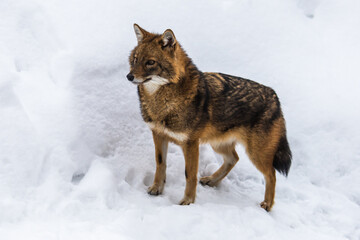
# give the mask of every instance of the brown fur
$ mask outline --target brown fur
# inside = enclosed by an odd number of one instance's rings
[[[161,194],[164,188],[166,171],[166,156],[168,141],[173,142],[182,147],[185,159],[186,187],[184,197],[179,204],[186,205],[195,201],[200,143],[210,143],[213,149],[224,157],[224,163],[213,175],[200,178],[200,183],[211,186],[216,186],[228,173],[234,166],[239,158],[235,150],[235,145],[238,141],[245,146],[248,156],[259,171],[264,175],[266,183],[265,197],[260,206],[269,211],[274,203],[276,177],[274,168],[287,175],[291,162],[291,153],[286,138],[285,122],[276,93],[270,88],[253,81],[220,73],[203,73],[197,69],[175,38],[174,34],[171,30],[167,30],[161,35],[149,33],[135,24],[134,28],[138,39],[138,44],[132,52],[129,59],[131,68],[128,79],[138,85],[140,104],[143,119],[152,129],[155,146],[156,169],[154,182],[147,192],[152,195]]]

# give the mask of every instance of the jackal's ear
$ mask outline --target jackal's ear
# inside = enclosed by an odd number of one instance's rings
[[[135,23],[134,26],[133,24],[134,29],[137,39],[138,43],[140,43],[145,37],[145,36],[149,34],[146,30],[142,29],[140,26]]]
[[[163,45],[164,47],[167,46],[174,46],[176,43],[176,39],[174,34],[172,30],[170,29],[168,29],[163,33],[162,38]]]

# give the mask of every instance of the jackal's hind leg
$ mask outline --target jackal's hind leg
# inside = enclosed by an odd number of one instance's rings
[[[220,183],[220,182],[230,171],[235,165],[239,159],[239,158],[235,150],[235,143],[233,143],[229,145],[212,145],[213,150],[223,156],[224,161],[221,167],[214,173],[210,176],[202,177],[199,182],[203,185],[207,185],[212,187],[215,186]]]
[[[264,201],[260,203],[260,206],[267,211],[270,211],[274,204],[276,177],[275,170],[273,166],[273,162],[276,144],[273,144],[271,135],[267,138],[257,136],[254,134],[250,139],[248,144],[247,151],[249,157],[252,162],[259,171],[264,175],[265,183],[265,192]]]

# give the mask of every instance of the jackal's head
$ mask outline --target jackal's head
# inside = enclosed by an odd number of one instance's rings
[[[150,84],[159,86],[171,83],[177,83],[181,75],[184,71],[183,55],[185,54],[177,42],[173,31],[169,29],[165,31],[162,35],[150,33],[140,27],[136,24],[134,24],[134,28],[138,43],[138,45],[133,49],[129,58],[130,66],[130,72],[127,76],[128,80],[135,84]]]

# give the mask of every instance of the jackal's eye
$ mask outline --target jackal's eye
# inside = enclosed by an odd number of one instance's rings
[[[151,66],[155,64],[155,61],[153,60],[148,60],[146,63],[147,66]]]

